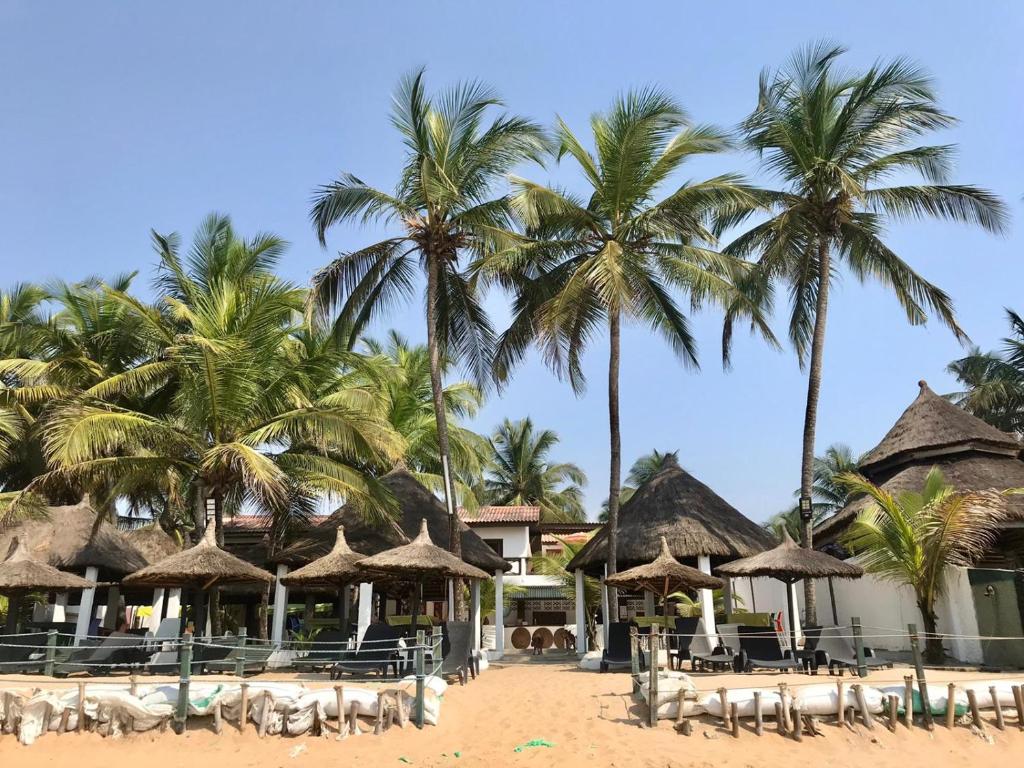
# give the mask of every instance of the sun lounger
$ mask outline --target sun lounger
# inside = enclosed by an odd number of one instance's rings
[[[269,658],[276,649],[273,643],[246,638],[246,642],[238,642],[223,659],[207,662],[204,666],[206,672],[236,674],[240,672],[242,676],[261,673],[266,669]]]
[[[292,666],[299,671],[324,671],[329,669],[350,653],[348,638],[346,634],[340,630],[326,630],[317,634],[313,641],[310,652],[305,656],[295,659]]]
[[[368,674],[375,671],[384,677],[393,668],[396,678],[399,674],[402,661],[400,653],[401,635],[395,628],[383,623],[369,625],[358,649],[344,654],[340,660],[331,667],[331,679],[337,679],[342,673],[359,674]]]
[[[783,671],[800,668],[801,664],[793,655],[783,652],[776,633],[773,629],[761,627],[739,626],[738,631],[740,649],[737,667],[744,672],[749,672],[755,669],[767,669]]]
[[[219,662],[228,657],[233,650],[237,649],[239,638],[233,634],[208,638],[195,638],[193,644],[192,670],[199,673],[206,671],[208,664]]]
[[[470,648],[472,641],[472,625],[467,622],[449,622],[446,626],[446,632],[449,642],[449,650],[442,660],[439,674],[443,677],[447,675],[457,675],[461,685],[465,685],[471,673],[475,679],[475,670],[471,659]]]
[[[46,661],[46,653],[47,635],[44,631],[9,635],[0,635],[0,675],[7,674],[29,674],[43,671]]]
[[[822,630],[815,649],[814,662],[815,667],[826,666],[830,675],[837,674],[841,676],[845,668],[849,670],[856,676],[858,668],[855,649],[851,640],[842,636],[852,634],[848,627],[829,627]],[[892,662],[876,656],[873,649],[864,647],[865,665],[868,669],[889,668],[893,666]]]
[[[150,651],[145,648],[145,637],[115,631],[96,646],[76,648],[67,658],[55,664],[54,675],[61,677],[78,673],[87,673],[98,676],[141,667],[150,656]]]
[[[676,617],[675,622],[674,634],[669,636],[669,668],[682,669],[682,660],[690,660],[693,646],[698,627],[702,626],[702,619],[698,617]]]
[[[690,654],[691,670],[695,672],[712,672],[733,670],[736,656],[734,647],[725,642],[721,636],[709,637],[706,631],[703,619],[699,619],[690,646]],[[730,633],[734,634],[735,629],[729,629]]]
[[[631,667],[632,661],[630,634],[631,624],[626,622],[611,622],[608,627],[608,647],[603,650],[600,665],[600,670],[603,674],[613,667]],[[639,662],[641,671],[647,666],[642,651],[639,655]]]

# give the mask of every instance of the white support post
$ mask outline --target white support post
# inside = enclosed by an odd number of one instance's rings
[[[75,633],[75,645],[79,645],[83,639],[87,637],[93,614],[96,587],[95,586],[82,591]],[[85,572],[85,579],[94,583],[98,581],[98,568],[89,565]]]
[[[447,621],[451,622],[455,620],[455,594],[454,596],[455,583],[453,579],[447,579]]]
[[[496,568],[495,576],[495,658],[502,659],[504,652],[504,612],[503,581],[504,571]]]
[[[575,574],[575,602],[576,624],[576,634],[577,654],[581,657],[586,654],[587,650],[586,617],[586,610],[584,586],[584,573],[582,569],[576,569]]]
[[[802,638],[799,604],[798,596],[800,591],[802,591],[802,582],[796,582],[787,586],[791,592],[792,604],[798,608],[794,611],[794,626],[792,630],[799,643]],[[789,621],[788,611],[785,615],[787,625]],[[798,592],[798,585],[801,587]]]
[[[271,639],[274,644],[280,644],[284,637],[284,630],[288,601],[288,589],[280,580],[288,574],[289,570],[288,565],[278,564],[276,571],[277,579],[275,585]]]
[[[481,607],[480,588],[480,580],[472,580],[470,583],[471,601],[470,612],[470,618],[472,629],[472,651],[479,651],[481,647],[481,620],[480,611]]]
[[[66,610],[68,603],[69,597],[67,592],[62,592],[57,594],[54,604],[52,617],[52,621],[56,623],[62,623],[66,621]]]
[[[151,605],[151,614],[147,623],[147,627],[149,631],[155,634],[159,627],[165,599],[166,592],[164,588],[155,588],[153,594],[153,599]]]
[[[714,639],[717,632],[715,623],[713,590],[708,589],[700,589],[700,596],[702,615],[705,631],[713,648],[717,643]],[[706,574],[711,575],[711,569],[710,556],[702,555],[698,557],[698,569]]]
[[[176,619],[180,618],[181,612],[181,588],[173,588],[168,590],[166,598],[167,602],[166,617]]]
[[[120,605],[120,590],[118,586],[113,585],[107,588],[107,601],[104,610],[102,624],[103,628],[109,630],[115,630],[116,628]]]
[[[603,563],[604,573],[604,577],[601,583],[602,609],[602,618],[603,616],[602,629],[603,648],[608,648],[609,628],[611,622],[615,620],[610,611],[609,598],[608,591],[604,584],[604,579],[606,579],[608,574],[608,569],[607,562]]]
[[[358,611],[356,644],[361,643],[364,635],[371,622],[372,617],[373,599],[373,583],[359,583]]]

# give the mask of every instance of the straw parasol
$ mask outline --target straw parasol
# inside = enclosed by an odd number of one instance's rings
[[[359,563],[359,568],[364,571],[411,581],[413,586],[411,626],[415,628],[423,582],[427,577],[442,578],[461,578],[477,580],[489,579],[489,574],[465,562],[449,552],[434,545],[430,537],[427,519],[421,519],[419,535],[410,543],[366,558]]]
[[[275,579],[273,575],[221,549],[216,542],[215,526],[211,523],[207,525],[203,538],[197,545],[178,553],[173,554],[126,577],[122,582],[128,586],[174,587],[189,588],[204,594],[214,586],[257,583],[267,585]],[[197,630],[205,626],[205,621],[197,622]],[[195,618],[200,619],[201,610],[197,610]]]
[[[661,552],[657,558],[648,564],[635,567],[608,577],[604,583],[615,588],[640,589],[647,590],[662,597],[664,617],[667,629],[668,623],[668,595],[676,591],[694,589],[717,589],[723,586],[722,580],[680,563],[672,556],[665,536],[660,536]]]
[[[792,651],[796,651],[795,609],[790,586],[803,579],[826,578],[856,579],[865,573],[860,566],[840,560],[825,553],[797,545],[784,529],[783,540],[778,546],[766,552],[719,566],[715,572],[728,577],[767,577],[779,580],[786,584]]]
[[[59,591],[94,588],[96,584],[79,576],[61,571],[32,557],[25,545],[18,538],[13,537],[7,558],[0,564],[0,591],[9,597],[6,631],[7,635],[16,632],[20,599],[25,593],[36,589]]]
[[[338,525],[336,529],[336,540],[333,548],[328,554],[289,574],[281,579],[282,583],[290,587],[300,587],[337,589],[340,597],[349,584],[357,579],[362,573],[357,565],[367,556],[353,551],[346,542],[344,525]],[[348,603],[342,599],[342,609],[339,613],[341,627],[344,631],[348,618],[345,612]]]

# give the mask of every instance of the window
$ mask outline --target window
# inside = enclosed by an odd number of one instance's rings
[[[499,557],[503,557],[503,539],[487,539],[483,539],[484,543],[491,547],[494,551]]]

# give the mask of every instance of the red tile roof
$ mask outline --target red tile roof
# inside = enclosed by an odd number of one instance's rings
[[[472,512],[463,508],[458,509],[460,518],[468,524],[481,523],[500,523],[523,524],[539,523],[540,519],[540,508],[536,506],[503,506],[489,505],[480,507]]]

